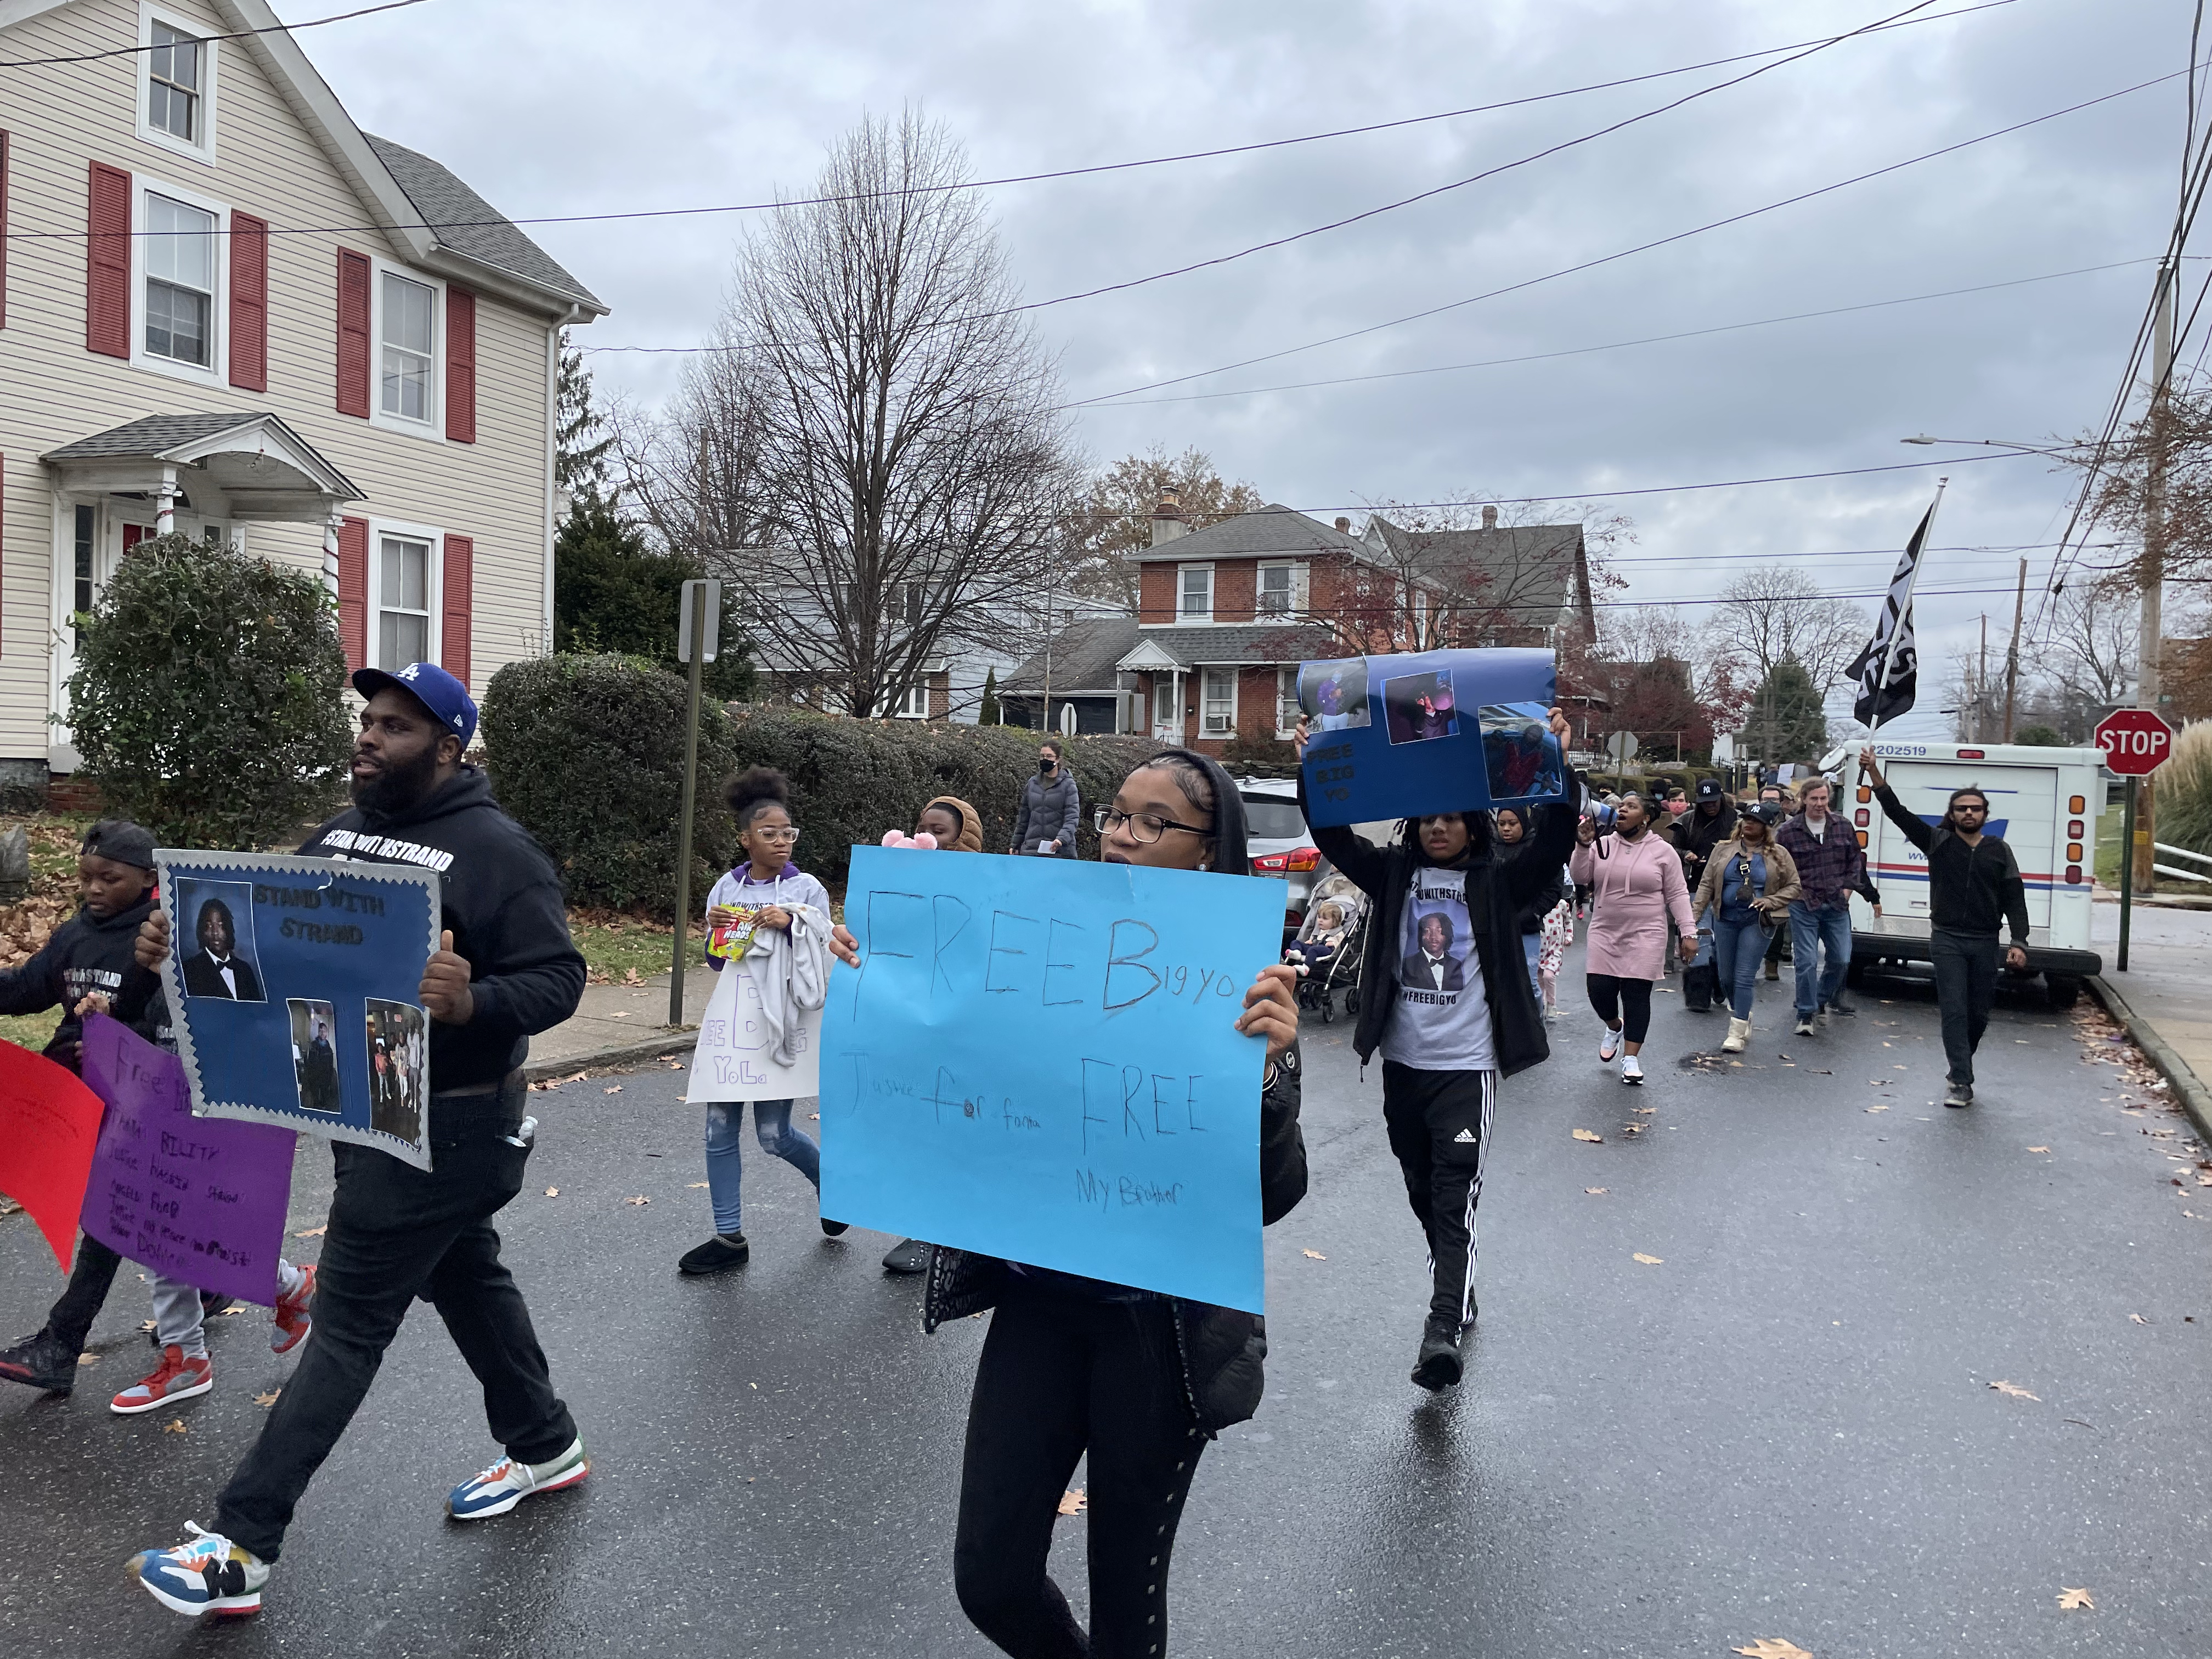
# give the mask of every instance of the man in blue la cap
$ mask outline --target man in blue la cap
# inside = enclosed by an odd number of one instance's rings
[[[425,1171],[368,1146],[333,1143],[336,1187],[319,1266],[313,1334],[255,1444],[220,1498],[213,1530],[193,1525],[184,1544],[132,1558],[137,1582],[166,1607],[189,1615],[255,1612],[297,1501],[351,1420],[414,1299],[431,1301],[482,1387],[489,1428],[506,1455],[449,1493],[446,1510],[457,1521],[503,1514],[527,1497],[576,1485],[590,1468],[574,1422],[554,1389],[522,1295],[501,1260],[493,1218],[520,1190],[531,1138],[523,1132],[528,1037],[568,1018],[581,997],[586,967],[570,939],[556,872],[525,830],[495,805],[485,775],[464,759],[478,715],[464,684],[434,664],[414,663],[394,672],[363,668],[352,677],[363,704],[349,769],[353,808],[321,827],[299,850],[305,855],[427,866],[441,876],[441,946],[428,958],[418,995],[429,1022],[428,1126],[433,1167]],[[138,961],[157,967],[168,951],[168,918],[157,911],[140,933]]]

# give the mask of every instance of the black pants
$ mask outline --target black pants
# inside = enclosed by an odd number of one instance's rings
[[[1642,1044],[1650,1029],[1653,981],[1589,972],[1586,976],[1588,995],[1594,1011],[1609,1025],[1617,1018],[1621,1020],[1624,1042]]]
[[[1018,1281],[994,1311],[975,1378],[967,1432],[955,1547],[956,1589],[965,1613],[994,1644],[1017,1659],[1148,1659],[1167,1652],[1167,1577],[1182,1506],[1207,1438],[1192,1419],[1170,1302],[1100,1303]],[[1087,1449],[1087,1538],[1091,1627],[1087,1638],[1046,1567],[1058,1505]]]
[[[432,1302],[482,1388],[491,1433],[517,1462],[544,1462],[567,1449],[577,1432],[565,1404],[556,1396],[523,1297],[499,1255],[501,1243],[490,1220],[520,1191],[528,1151],[504,1139],[519,1127],[526,1096],[518,1073],[498,1095],[433,1096],[430,1104],[433,1168],[426,1172],[368,1146],[333,1144],[337,1184],[318,1268],[313,1329],[297,1368],[218,1503],[217,1530],[265,1561],[276,1559],[296,1503],[361,1405],[413,1299]]]
[[[1498,1082],[1495,1071],[1426,1071],[1385,1060],[1382,1069],[1384,1118],[1390,1148],[1401,1166],[1410,1206],[1425,1232],[1430,1250],[1432,1283],[1429,1319],[1455,1332],[1475,1318],[1474,1280],[1477,1251],[1476,1223]]]
[[[76,1261],[64,1291],[51,1309],[46,1325],[46,1332],[76,1352],[82,1352],[90,1328],[108,1294],[122,1259],[113,1249],[87,1233],[79,1237]]]
[[[1994,1001],[2001,956],[1999,936],[1932,928],[1930,943],[1940,1010],[1942,1040],[1948,1060],[1949,1081],[1972,1085],[1974,1079],[1972,1057],[1985,1031]]]

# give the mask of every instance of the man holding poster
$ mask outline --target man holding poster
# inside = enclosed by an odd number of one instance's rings
[[[1246,827],[1235,785],[1212,760],[1170,749],[1133,771],[1098,819],[1103,869],[959,854],[857,849],[848,903],[864,939],[839,927],[832,949],[858,973],[836,975],[825,1035],[823,1102],[830,1208],[854,1221],[948,1239],[1000,1241],[994,1251],[938,1248],[929,1276],[925,1328],[994,1309],[971,1396],[955,1550],[955,1585],[967,1615],[1002,1650],[1018,1656],[1166,1653],[1166,1583],[1182,1506],[1207,1439],[1257,1409],[1266,1346],[1256,1285],[1258,1227],[1289,1212],[1306,1190],[1293,973],[1273,960],[1279,937],[1280,895],[1249,878]],[[1085,1633],[1046,1570],[1056,1510],[1077,1463],[1088,1455],[1091,1629]],[[1152,1287],[1194,1280],[1240,1285],[1234,1308]],[[1140,1261],[1144,1285],[1091,1278],[1082,1268],[1109,1260]],[[1158,1254],[1146,1235],[1212,1243]],[[936,1031],[916,1073],[912,1031]],[[1190,874],[1208,869],[1239,874],[1235,883]]]
[[[566,1019],[580,1000],[586,969],[568,935],[558,880],[550,863],[522,828],[496,807],[483,774],[461,759],[477,726],[477,708],[459,682],[433,664],[413,664],[396,675],[364,668],[352,680],[365,698],[350,769],[354,808],[319,830],[300,850],[306,856],[428,867],[441,875],[442,940],[423,965],[416,1001],[428,1016],[428,1169],[368,1145],[333,1141],[336,1188],[320,1257],[313,1336],[254,1446],[220,1498],[215,1528],[132,1558],[138,1583],[162,1605],[187,1616],[256,1611],[297,1501],[351,1420],[413,1300],[429,1299],[482,1387],[490,1427],[506,1455],[450,1492],[447,1511],[459,1521],[505,1513],[529,1495],[575,1485],[589,1472],[582,1440],[557,1394],[521,1294],[502,1261],[493,1218],[520,1191],[530,1148],[521,1069],[531,1035]],[[153,969],[169,958],[169,919],[157,911],[140,935],[138,961]],[[335,1026],[340,1053],[368,1032],[369,1010],[356,1005]],[[380,1010],[388,1070],[410,1022]],[[292,1070],[289,1042],[268,1062]],[[386,1088],[387,1115],[410,1108]]]

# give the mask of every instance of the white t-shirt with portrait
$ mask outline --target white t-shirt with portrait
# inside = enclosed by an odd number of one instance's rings
[[[1404,907],[1392,971],[1393,1006],[1385,1023],[1379,1049],[1385,1060],[1425,1071],[1492,1070],[1496,1066],[1491,1016],[1466,902],[1464,871],[1423,867],[1414,872]]]

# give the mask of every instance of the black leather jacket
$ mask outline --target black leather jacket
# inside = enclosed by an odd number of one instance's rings
[[[1257,1314],[1170,1297],[1185,1391],[1194,1420],[1210,1436],[1255,1415],[1263,1394],[1263,1363],[1267,1352],[1264,1320]],[[1295,1043],[1278,1061],[1274,1081],[1261,1092],[1260,1163],[1263,1224],[1271,1224],[1294,1208],[1308,1190],[1306,1155],[1298,1119],[1301,1097],[1300,1051]],[[1011,1271],[1004,1260],[937,1246],[933,1249],[924,1304],[924,1330],[990,1309],[1000,1302]]]

